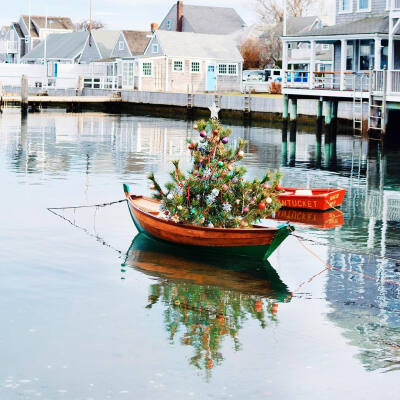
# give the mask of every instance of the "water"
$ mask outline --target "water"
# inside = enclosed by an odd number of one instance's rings
[[[400,311],[399,296],[400,272],[400,162],[395,148],[382,149],[377,143],[368,144],[340,134],[335,142],[316,142],[313,132],[298,132],[297,143],[283,143],[280,127],[256,128],[233,127],[235,140],[241,136],[249,140],[245,162],[249,176],[260,175],[267,169],[281,168],[284,185],[344,187],[348,190],[343,208],[345,224],[334,212],[326,221],[311,221],[337,227],[325,230],[295,225],[307,248],[337,268],[325,272],[322,262],[302,247],[295,237],[289,237],[265,265],[244,264],[234,259],[202,259],[198,253],[189,255],[159,246],[140,236],[131,243],[136,233],[124,202],[107,207],[57,211],[65,220],[49,212],[47,207],[96,204],[122,199],[122,182],[130,183],[133,192],[149,194],[147,175],[152,170],[163,183],[168,179],[169,160],[179,158],[184,166],[190,163],[185,139],[195,134],[187,122],[140,116],[119,116],[96,113],[72,114],[50,110],[21,120],[18,110],[8,109],[0,117],[0,176],[2,199],[0,217],[0,399],[122,399],[127,398],[192,399],[257,399],[261,398],[302,399],[373,398],[383,394],[388,399],[398,399],[400,359]]]

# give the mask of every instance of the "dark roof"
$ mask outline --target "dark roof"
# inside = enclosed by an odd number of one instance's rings
[[[375,33],[387,34],[389,25],[389,16],[379,16],[377,17],[370,17],[358,20],[335,25],[326,27],[319,29],[313,30],[308,32],[304,32],[293,34],[289,34],[286,36],[325,36],[340,35],[363,34],[377,34]]]
[[[130,51],[132,55],[142,55],[144,52],[153,34],[149,31],[140,31],[126,30],[122,31]]]
[[[187,5],[183,4],[183,16],[184,24],[187,21],[196,33],[214,34],[229,34],[237,31],[247,25],[244,21],[233,8],[200,6],[194,5]]]

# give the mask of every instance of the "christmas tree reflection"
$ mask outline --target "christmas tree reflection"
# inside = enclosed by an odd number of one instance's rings
[[[248,260],[228,259],[219,260],[185,254],[184,250],[149,238],[143,234],[139,234],[132,243],[125,264],[152,276],[159,278],[158,282],[150,286],[147,308],[151,309],[156,304],[162,304],[164,312],[164,323],[171,343],[179,343],[193,348],[193,354],[189,360],[190,364],[199,369],[204,369],[209,378],[212,369],[223,361],[221,348],[225,339],[231,338],[235,351],[240,350],[239,331],[249,319],[257,319],[261,328],[277,322],[278,302],[290,301],[291,295],[274,270],[268,262],[252,262]]]

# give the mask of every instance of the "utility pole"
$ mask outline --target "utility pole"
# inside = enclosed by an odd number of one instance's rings
[[[31,0],[29,0],[29,8],[28,23],[28,27],[29,43],[29,49],[28,51],[32,50],[31,49]]]
[[[89,21],[89,46],[91,46],[91,38],[92,22],[92,0],[90,0],[90,4]]]

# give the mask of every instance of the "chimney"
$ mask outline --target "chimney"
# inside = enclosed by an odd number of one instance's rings
[[[177,26],[176,31],[178,32],[182,32],[183,8],[183,1],[179,0],[178,2],[177,0]]]
[[[157,30],[158,30],[159,25],[157,24],[159,23],[154,22],[152,23],[151,24],[151,32],[153,32],[153,33]]]

